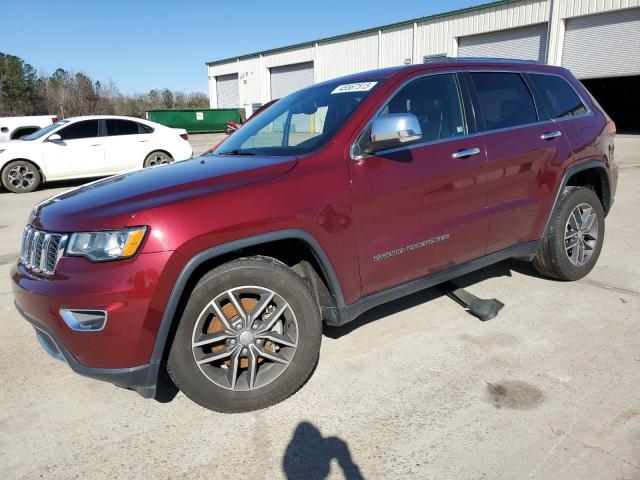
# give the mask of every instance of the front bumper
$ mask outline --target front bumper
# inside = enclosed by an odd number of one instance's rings
[[[156,394],[156,386],[159,368],[159,364],[148,364],[135,367],[111,369],[87,367],[79,363],[62,343],[55,336],[52,331],[32,318],[22,310],[16,302],[16,309],[35,329],[38,340],[45,351],[54,358],[66,362],[73,371],[83,376],[111,383],[115,385],[135,391],[145,398],[154,398]]]
[[[179,263],[173,252],[138,254],[135,258],[112,262],[94,263],[80,257],[62,257],[53,276],[46,277],[35,274],[19,264],[13,266],[11,272],[14,302],[19,313],[33,325],[43,346],[51,355],[66,362],[74,371],[84,376],[109,382],[119,386],[135,390],[145,397],[154,397],[160,362],[152,359],[158,329],[173,281],[166,277],[161,281],[160,276],[170,276],[175,263]],[[99,310],[108,313],[107,322],[101,330],[79,331],[70,327],[61,316],[61,309]]]

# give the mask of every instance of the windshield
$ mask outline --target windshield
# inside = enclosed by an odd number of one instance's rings
[[[66,120],[62,120],[36,131],[29,135],[22,137],[21,140],[26,141],[32,141],[42,137],[47,134],[59,127],[69,122]]]
[[[304,154],[315,150],[326,144],[363,101],[370,94],[382,83],[383,79],[375,79],[364,82],[333,82],[315,86],[296,92],[280,100],[263,112],[254,120],[249,122],[231,136],[215,151],[215,155],[253,155],[257,154],[279,156]]]

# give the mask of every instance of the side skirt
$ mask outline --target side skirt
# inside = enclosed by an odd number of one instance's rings
[[[443,271],[432,274],[389,289],[362,298],[356,302],[341,308],[323,308],[323,314],[325,321],[328,325],[337,326],[343,325],[355,319],[368,310],[382,304],[453,279],[510,258],[519,258],[530,260],[535,256],[542,243],[542,239],[519,244],[470,261]]]

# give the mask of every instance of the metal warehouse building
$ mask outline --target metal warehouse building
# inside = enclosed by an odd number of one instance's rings
[[[261,105],[314,83],[356,72],[397,65],[421,63],[438,56],[461,57],[495,57],[528,59],[568,67],[587,87],[618,124],[619,131],[640,133],[640,122],[636,121],[640,113],[640,0],[503,0],[480,6],[416,19],[347,34],[226,59],[208,62],[209,88],[211,108],[242,107],[249,115]]]

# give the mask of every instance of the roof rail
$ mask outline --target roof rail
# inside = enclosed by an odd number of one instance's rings
[[[442,56],[438,57],[424,58],[424,63],[451,62],[487,62],[510,63],[531,63],[540,64],[540,62],[536,60],[515,59],[511,58],[485,57],[459,57]]]

